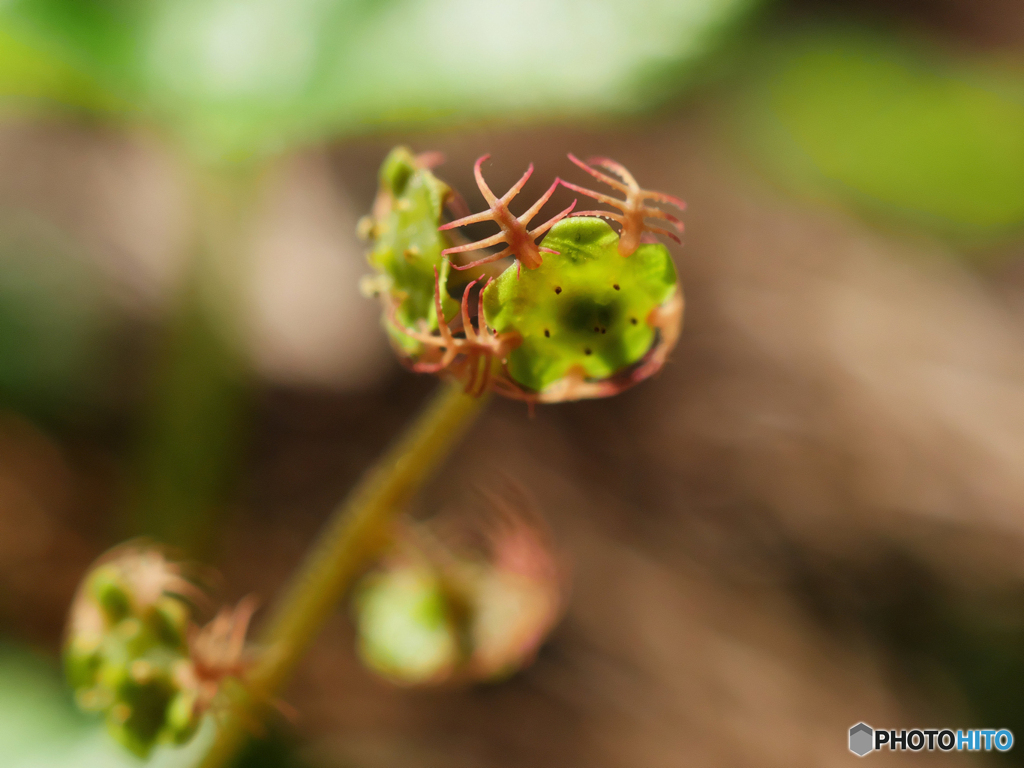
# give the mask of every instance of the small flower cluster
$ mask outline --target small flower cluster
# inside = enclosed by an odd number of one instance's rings
[[[358,585],[353,599],[360,655],[367,668],[399,685],[430,685],[502,680],[530,663],[562,612],[568,590],[565,569],[558,563],[549,532],[541,517],[524,505],[515,506],[493,497],[484,512],[462,520],[461,536],[444,526],[405,523],[392,552]],[[465,544],[466,538],[477,541],[475,546]]]
[[[439,155],[417,156],[399,146],[385,159],[373,212],[361,222],[360,233],[371,242],[369,261],[376,273],[363,281],[364,291],[380,297],[384,308],[384,325],[401,360],[413,370],[440,374],[463,383],[468,393],[479,394],[488,389],[532,404],[606,396],[618,393],[659,371],[679,336],[683,308],[682,293],[669,251],[653,237],[660,233],[678,242],[683,223],[651,202],[684,207],[676,197],[642,189],[625,167],[603,157],[586,164],[569,154],[571,162],[625,196],[622,200],[557,179],[526,212],[516,217],[508,207],[533,173],[533,165],[502,197],[495,196],[482,175],[483,156],[474,164],[475,179],[489,209],[444,223],[445,208],[464,215],[466,203],[432,173]],[[560,184],[619,210],[573,212],[576,202],[535,228],[530,225]],[[470,243],[456,233],[460,227],[491,221],[500,232]],[[452,269],[486,271],[459,284]],[[648,223],[655,218],[669,226]]]
[[[249,598],[243,599],[235,609],[224,608],[206,627],[198,627],[191,618],[195,605],[206,602],[206,594],[185,574],[186,569],[157,547],[142,543],[129,543],[107,553],[90,570],[79,589],[72,606],[64,649],[65,670],[80,709],[104,714],[111,736],[143,759],[158,744],[183,744],[193,736],[204,714],[214,708],[224,680],[241,676],[251,659],[245,647],[245,633],[256,604]]]

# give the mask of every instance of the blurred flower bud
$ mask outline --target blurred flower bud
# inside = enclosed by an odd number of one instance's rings
[[[167,732],[166,712],[179,690],[174,670],[187,655],[187,636],[191,606],[188,601],[202,596],[198,587],[183,576],[181,565],[171,562],[160,549],[142,544],[129,544],[117,548],[101,558],[88,574],[73,601],[64,652],[65,669],[81,709],[105,713],[110,734],[134,753],[145,757],[158,741],[177,743],[191,735],[178,730]]]
[[[458,631],[442,581],[429,563],[413,563],[396,560],[365,579],[358,588],[356,600],[359,634],[358,652],[364,664],[372,670],[396,683],[413,685],[440,682],[449,678],[460,661]]]
[[[200,630],[191,619],[194,604],[205,602],[205,593],[184,575],[184,566],[169,559],[164,551],[150,544],[134,542],[116,548],[99,559],[86,576],[72,604],[64,649],[64,667],[80,709],[104,714],[109,732],[119,742],[138,756],[146,758],[157,743],[182,744],[191,739],[225,676],[238,674],[242,663],[245,629],[254,606],[246,599],[233,612],[225,608],[206,628]]]
[[[407,685],[499,680],[528,665],[560,616],[567,584],[564,571],[558,567],[549,531],[541,517],[526,506],[494,497],[477,514],[426,524],[405,524],[394,551],[357,586],[354,603],[360,657],[368,668],[394,682]]]
[[[490,565],[480,570],[473,582],[470,630],[473,651],[469,660],[470,674],[474,679],[491,680],[503,678],[528,665],[560,616],[566,583],[555,559],[549,533],[539,516],[526,517],[503,500],[495,498],[491,501],[498,512],[488,534],[490,549]]]

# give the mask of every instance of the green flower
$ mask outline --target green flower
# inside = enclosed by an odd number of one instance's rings
[[[435,156],[415,156],[406,147],[396,147],[386,158],[379,172],[379,189],[372,214],[360,222],[360,232],[373,243],[367,261],[378,271],[363,282],[365,291],[381,296],[385,309],[384,323],[393,342],[401,353],[412,356],[421,352],[421,345],[401,330],[433,331],[439,327],[434,304],[435,286],[435,268],[438,272],[446,312],[454,312],[458,306],[444,292],[450,266],[442,256],[442,250],[449,245],[447,238],[439,231],[444,204],[451,194],[450,188],[434,176],[429,167]]]
[[[368,260],[379,270],[363,287],[383,299],[385,326],[403,362],[414,371],[435,373],[462,383],[469,394],[478,395],[487,389],[531,403],[602,397],[618,393],[657,372],[679,337],[684,299],[668,248],[652,239],[656,233],[678,241],[683,222],[651,202],[685,208],[682,199],[641,188],[624,166],[602,157],[591,162],[614,173],[613,177],[569,155],[576,165],[624,196],[617,198],[556,179],[539,199],[517,216],[508,209],[534,171],[532,163],[517,183],[499,198],[488,186],[481,170],[487,154],[476,161],[473,174],[489,208],[441,225],[442,208],[452,191],[430,173],[427,162],[400,146],[387,157],[380,172],[380,186],[373,213],[360,227],[374,244]],[[529,226],[561,183],[619,211],[583,211],[568,219],[575,203],[531,230]],[[459,227],[487,222],[498,225],[499,232],[475,241],[446,246],[445,237]],[[478,278],[462,288],[461,307],[448,295],[449,269],[485,268]],[[444,257],[471,260],[453,266]],[[617,223],[618,233],[604,219]],[[493,253],[484,249],[504,246]]]
[[[507,374],[514,383],[542,400],[567,394],[587,397],[613,393],[639,380],[630,371],[660,346],[675,340],[665,316],[679,292],[676,270],[666,247],[659,243],[640,244],[627,259],[618,254],[619,235],[604,221],[597,218],[572,217],[555,224],[542,243],[556,253],[546,253],[539,268],[518,272],[511,267],[487,288],[483,296],[486,323],[499,333],[518,333],[524,341],[508,354]]]

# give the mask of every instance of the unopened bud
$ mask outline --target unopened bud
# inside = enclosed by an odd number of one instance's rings
[[[485,541],[484,551],[470,552],[435,534],[427,526],[406,524],[395,550],[356,589],[354,604],[360,658],[369,669],[399,684],[417,685],[464,681],[491,681],[504,678],[529,664],[561,614],[567,578],[556,561],[549,531],[537,512],[530,512],[522,499],[515,506],[493,496],[481,511],[462,517],[465,538]]]
[[[443,681],[450,676],[459,661],[460,653],[457,632],[448,598],[441,581],[430,565],[402,562],[381,570],[364,580],[357,590],[356,612],[359,629],[358,651],[366,667],[397,683],[412,685]]]
[[[226,676],[239,676],[243,672],[245,631],[255,605],[251,600],[243,600],[236,610],[223,609],[206,628],[201,629],[192,622],[192,603],[206,600],[202,591],[184,575],[184,568],[153,545],[134,543],[115,548],[96,563],[86,576],[72,606],[64,652],[65,669],[79,706],[84,710],[104,713],[108,730],[115,739],[140,757],[147,757],[157,743],[182,744],[193,736],[204,713],[211,707]]]

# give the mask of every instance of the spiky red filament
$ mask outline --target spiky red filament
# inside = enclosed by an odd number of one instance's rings
[[[482,176],[481,166],[491,155],[484,155],[477,160],[474,166],[474,175],[479,188],[489,206],[489,210],[463,217],[441,226],[440,231],[489,220],[496,222],[501,229],[499,233],[475,242],[446,249],[441,254],[447,255],[484,248],[504,243],[508,246],[499,252],[464,265],[453,265],[455,269],[463,270],[514,255],[522,266],[532,270],[542,264],[541,252],[556,253],[537,245],[535,240],[572,211],[576,202],[537,228],[528,231],[527,226],[555,191],[560,181],[557,177],[551,186],[522,216],[516,217],[508,210],[508,204],[521,190],[532,174],[534,168],[532,162],[519,181],[500,198],[494,195]]]
[[[253,595],[242,599],[235,608],[224,608],[204,627],[191,626],[188,635],[188,662],[177,665],[175,675],[180,685],[195,692],[195,711],[201,714],[215,707],[222,684],[227,678],[243,679],[255,659],[246,647],[245,641],[249,623],[258,605]]]
[[[466,286],[461,302],[461,321],[464,338],[455,337],[444,318],[438,272],[435,267],[435,307],[437,315],[439,335],[409,329],[395,323],[407,336],[441,352],[441,358],[432,362],[417,362],[411,365],[414,371],[429,373],[439,373],[448,368],[460,378],[464,378],[466,392],[475,396],[481,395],[489,385],[493,360],[505,358],[520,342],[519,334],[498,334],[487,326],[484,315],[484,285],[479,292],[477,318],[478,325],[475,329],[469,311],[469,297],[472,289],[480,280],[474,280]]]
[[[645,204],[650,200],[673,205],[681,211],[685,209],[685,202],[680,199],[663,193],[642,189],[627,169],[620,164],[607,158],[591,158],[590,163],[607,169],[617,175],[617,179],[599,171],[569,153],[567,158],[590,175],[625,195],[622,200],[563,181],[562,185],[572,190],[619,209],[621,214],[604,211],[579,211],[576,216],[593,216],[607,218],[620,224],[621,230],[618,252],[625,257],[631,255],[640,244],[645,231],[664,235],[679,243],[679,236],[669,228],[646,223],[645,219],[654,218],[666,221],[679,233],[683,233],[683,224],[678,218],[658,208]]]
[[[194,629],[189,639],[190,656],[197,676],[200,680],[218,682],[226,676],[241,677],[245,670],[247,662],[244,654],[246,635],[251,618],[257,607],[257,601],[251,595],[242,599],[235,608],[222,608],[210,623],[201,629]]]

